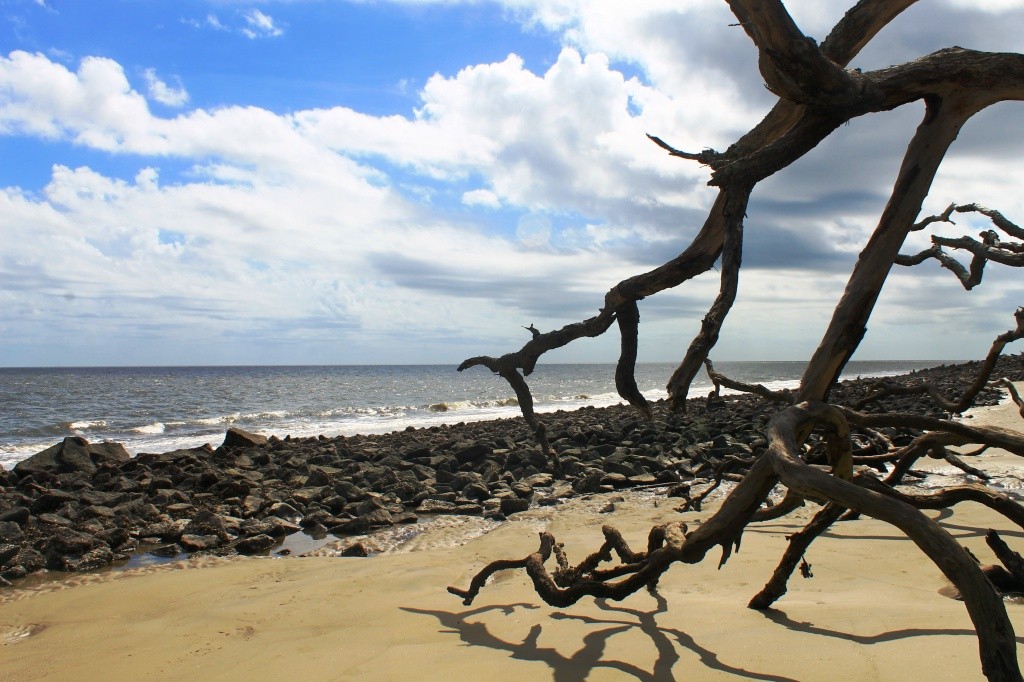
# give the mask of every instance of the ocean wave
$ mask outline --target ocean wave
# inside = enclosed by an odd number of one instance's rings
[[[101,429],[107,427],[107,420],[98,419],[96,420],[79,420],[63,424],[64,427],[73,431],[83,431],[93,429]]]
[[[130,430],[133,432],[146,435],[152,435],[161,434],[166,431],[166,425],[162,422],[153,422],[153,423],[133,428]]]

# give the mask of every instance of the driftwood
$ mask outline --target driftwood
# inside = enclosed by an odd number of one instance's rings
[[[622,343],[615,379],[619,394],[649,418],[651,410],[633,380],[642,299],[684,283],[720,263],[720,291],[666,387],[671,405],[682,411],[692,380],[705,365],[718,393],[722,387],[754,393],[779,405],[767,428],[768,444],[710,518],[692,531],[673,523],[652,529],[646,552],[633,552],[614,529],[606,528],[604,545],[578,566],[569,566],[555,537],[542,533],[539,550],[523,559],[494,561],[479,572],[467,589],[448,588],[470,604],[493,572],[517,567],[526,570],[539,596],[550,605],[566,606],[586,597],[621,599],[641,589],[651,589],[672,565],[701,562],[714,547],[722,548],[720,566],[727,562],[748,524],[784,514],[808,500],[826,505],[803,531],[794,535],[779,567],[750,606],[764,609],[782,595],[793,570],[811,573],[804,555],[814,538],[843,516],[866,515],[891,524],[907,535],[958,589],[977,631],[982,671],[991,680],[1021,680],[1014,634],[1000,596],[975,559],[955,539],[920,511],[969,500],[986,504],[1020,526],[1024,511],[1017,503],[982,486],[960,486],[929,495],[912,495],[892,488],[921,456],[941,457],[970,471],[946,446],[973,444],[1001,448],[1024,457],[1024,435],[912,414],[867,414],[862,408],[898,391],[882,384],[866,400],[849,408],[829,403],[839,375],[860,344],[885,281],[895,265],[914,266],[933,260],[953,273],[968,291],[981,283],[986,265],[1024,266],[1024,231],[997,211],[972,204],[953,204],[940,215],[919,219],[921,208],[949,146],[971,116],[998,102],[1024,99],[1024,55],[949,47],[902,64],[867,72],[845,68],[861,49],[915,0],[859,0],[820,44],[804,36],[780,0],[728,0],[730,8],[759,53],[759,68],[766,87],[780,99],[762,121],[724,151],[686,152],[655,136],[649,138],[673,157],[706,165],[718,195],[689,247],[659,267],[613,285],[595,316],[546,333],[530,325],[531,338],[521,349],[498,357],[480,356],[463,361],[459,371],[481,364],[509,381],[542,450],[553,456],[543,424],[535,413],[527,381],[542,354],[582,338],[604,334],[616,323]],[[760,181],[790,166],[850,119],[911,104],[923,103],[924,115],[907,148],[887,205],[859,256],[822,339],[810,359],[797,390],[783,393],[734,382],[716,371],[708,358],[735,300],[742,259],[746,213],[751,192]],[[1024,307],[1015,312],[1016,327],[995,340],[976,379],[958,398],[950,398],[925,383],[911,390],[928,395],[948,413],[963,412],[990,381],[996,359],[1008,343],[1024,337]],[[944,227],[955,213],[976,212],[989,217],[994,228],[976,237],[933,235],[931,248],[911,256],[899,253],[910,232]],[[878,431],[889,426],[917,430],[920,436],[905,448],[896,448]],[[777,508],[765,506],[770,492],[780,482],[788,492]],[[884,481],[853,467],[863,463],[889,473]],[[821,452],[828,468],[807,462]],[[957,261],[956,253],[970,254],[967,266]],[[813,432],[821,446],[806,447]],[[1013,396],[1024,416],[1024,403],[1014,390]],[[554,556],[557,567],[551,572],[546,563]]]

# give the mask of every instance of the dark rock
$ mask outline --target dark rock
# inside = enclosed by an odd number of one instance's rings
[[[62,442],[44,450],[16,464],[14,470],[20,477],[42,471],[49,473],[79,472],[91,476],[97,470],[88,450],[89,442],[81,437],[65,437]]]
[[[47,567],[63,570],[77,570],[73,568],[66,568],[75,560],[90,552],[96,545],[94,538],[87,534],[78,532],[71,529],[62,527],[57,529],[46,541],[42,548],[42,552],[46,559]]]
[[[240,539],[233,544],[234,549],[240,553],[248,555],[266,551],[270,549],[276,542],[275,538],[265,534],[261,534]]]
[[[358,535],[367,533],[370,529],[370,524],[365,516],[361,516],[353,519],[347,520],[334,526],[329,528],[329,532],[333,535],[340,537],[350,535]]]
[[[22,525],[27,522],[30,516],[30,512],[28,508],[21,506],[17,506],[0,513],[0,522],[14,522]]]
[[[186,551],[191,552],[204,551],[218,548],[224,543],[219,536],[211,534],[207,535],[183,534],[177,543]]]
[[[17,523],[13,521],[0,521],[0,543],[9,543],[21,541],[25,536],[21,526]],[[0,564],[4,563],[0,560]]]
[[[572,486],[574,492],[579,493],[594,493],[600,491],[601,482],[605,475],[601,470],[590,470],[582,477],[577,479]]]
[[[53,489],[54,490],[48,490],[37,497],[31,504],[31,512],[34,514],[56,511],[66,504],[77,501],[76,497],[65,491]]]
[[[601,478],[600,484],[603,486],[611,486],[617,489],[620,488],[625,488],[630,486],[630,480],[624,475],[617,473],[609,473]]]
[[[201,509],[196,514],[185,527],[183,533],[189,535],[197,535],[201,536],[212,535],[224,540],[228,539],[229,534],[226,525],[225,519],[221,516],[209,510]]]
[[[364,544],[360,542],[356,542],[341,551],[341,557],[369,557],[369,551]]]
[[[460,464],[464,464],[485,459],[491,455],[493,451],[492,447],[485,443],[477,442],[460,449],[455,452],[455,457]]]
[[[126,450],[123,444],[116,442],[104,441],[100,443],[92,443],[87,446],[87,450],[91,457],[93,462],[98,465],[111,464],[118,464],[127,461],[131,459],[130,453]]]
[[[93,549],[78,557],[66,556],[61,558],[61,570],[72,572],[77,572],[94,570],[111,564],[115,559],[114,554],[110,547],[102,545]]]
[[[424,499],[416,510],[416,514],[452,514],[456,513],[456,506],[454,502],[450,501],[431,499]]]
[[[20,546],[15,544],[0,544],[0,566],[4,566],[20,552]]]
[[[182,552],[181,548],[176,544],[172,543],[170,544],[160,545],[149,550],[149,554],[160,557],[169,558],[173,558]]]
[[[264,446],[268,445],[268,440],[265,436],[249,432],[239,428],[232,427],[227,430],[222,447],[227,448],[243,448]]]
[[[500,506],[500,510],[503,515],[507,516],[514,513],[525,511],[529,509],[529,500],[520,498],[505,498],[501,500]]]

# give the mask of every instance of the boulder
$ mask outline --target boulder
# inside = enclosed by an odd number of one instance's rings
[[[253,536],[240,539],[233,544],[234,549],[241,554],[250,555],[269,550],[275,544],[276,540],[268,534],[259,534]]]
[[[55,473],[78,472],[91,476],[96,472],[96,467],[89,452],[89,442],[80,436],[65,438],[59,443],[15,464],[14,470],[20,477],[30,475],[38,472]]]
[[[525,511],[529,509],[529,500],[521,498],[502,498],[500,504],[500,510],[503,515],[507,516],[511,514]]]
[[[268,440],[266,436],[249,432],[239,428],[232,427],[227,430],[222,447],[228,448],[235,447],[243,447],[243,448],[264,446],[268,445]]]

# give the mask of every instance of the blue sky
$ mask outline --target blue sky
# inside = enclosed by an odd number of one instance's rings
[[[593,315],[611,284],[672,258],[696,232],[712,197],[705,169],[669,158],[644,139],[648,131],[686,149],[725,148],[773,104],[756,71],[756,54],[722,1],[528,0],[262,1],[0,0],[0,347],[0,365],[456,363],[468,355],[504,353],[521,345],[526,324],[548,329]],[[740,300],[713,356],[720,359],[803,359],[816,345],[858,250],[877,218],[921,108],[916,106],[850,123],[817,150],[757,189],[749,214]],[[962,359],[982,356],[1019,304],[1019,276],[991,268],[982,287],[967,293],[931,263],[892,277],[859,357],[863,359]],[[1024,221],[1022,104],[1008,102],[981,114],[958,139],[925,210],[936,213],[951,201],[984,203]],[[1020,51],[1024,1],[935,0],[909,9],[853,64],[870,70],[951,45]],[[641,303],[641,360],[679,359],[718,288],[713,272]],[[847,8],[836,0],[788,3],[804,31],[820,39]],[[612,361],[617,341],[611,337],[577,344],[548,357],[560,361]],[[985,224],[964,216],[948,233],[978,232]]]

